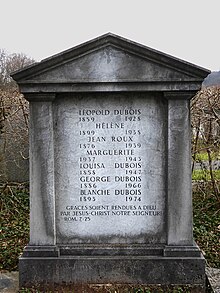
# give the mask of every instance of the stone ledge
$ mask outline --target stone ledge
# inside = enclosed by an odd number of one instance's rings
[[[19,289],[19,284],[18,286],[19,280],[19,272],[15,271],[13,272],[0,272],[0,292],[5,293],[17,293]],[[212,268],[208,267],[207,269],[206,267],[206,273],[209,281],[211,285],[212,289],[214,293],[220,293],[220,269]],[[100,287],[102,285],[96,285],[96,286]],[[110,283],[109,286],[111,285]]]
[[[20,283],[20,287],[44,286],[47,284],[50,288],[56,284],[66,284],[64,285],[81,284],[131,284],[136,285],[145,284],[158,285],[156,284],[167,285],[171,284],[178,285],[182,285],[197,286],[201,288],[200,293],[204,293],[205,282],[204,257],[180,257],[140,256],[64,256],[55,257],[21,257],[19,261]]]

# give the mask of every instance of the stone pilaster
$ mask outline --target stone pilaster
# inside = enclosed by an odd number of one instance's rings
[[[193,245],[192,220],[192,199],[191,176],[191,149],[190,110],[190,98],[192,97],[192,93],[185,93],[177,92],[179,93],[172,92],[174,93],[166,93],[165,96],[168,100],[168,178],[167,221],[168,228],[167,243],[169,245],[174,245],[178,246]]]
[[[54,156],[53,133],[52,99],[56,98],[54,94],[31,94],[24,97],[30,101],[30,179],[30,208],[31,212],[30,217],[30,245],[55,245],[55,202],[54,179]]]

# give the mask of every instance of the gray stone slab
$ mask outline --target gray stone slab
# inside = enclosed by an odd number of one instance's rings
[[[13,77],[18,82],[23,93],[31,93],[54,92],[58,93],[63,92],[98,92],[121,91],[189,91],[195,92],[200,89],[202,81],[210,72],[210,71],[142,45],[109,33],[52,57],[42,61],[14,74]]]
[[[31,121],[30,126],[30,175],[31,179],[30,188],[30,193],[34,195],[30,199],[30,244],[37,245],[54,245],[55,230],[54,213],[55,213],[54,206],[54,178],[53,137],[52,103],[49,101],[45,102],[31,103],[30,108]]]
[[[0,276],[0,288],[2,293],[14,293],[18,292],[19,288],[18,287],[19,277],[19,273],[17,272],[6,272],[2,273],[1,271]],[[220,293],[220,269],[213,268],[207,267],[206,270],[207,276],[209,281],[211,285],[211,287],[214,293]],[[109,286],[111,285],[112,287],[112,284],[109,284]]]
[[[166,111],[166,100],[159,100],[153,95],[140,94],[126,95],[113,94],[101,95],[76,95],[68,98],[62,97],[54,102],[54,122],[56,126],[54,138],[55,142],[55,171],[57,243],[165,243],[165,212],[166,159],[166,130],[167,126]]]
[[[208,75],[209,71],[141,45],[111,34],[107,34],[38,63],[13,75],[30,104],[31,113],[30,134],[30,181],[31,191],[30,242],[19,261],[20,279],[20,286],[67,284],[92,283],[177,284],[188,284],[200,287],[203,293],[205,284],[205,264],[198,247],[193,243],[192,226],[192,210],[189,100],[199,89],[204,78]]]
[[[102,256],[98,257],[86,256],[88,257],[80,257],[40,258],[20,258],[20,284],[27,287],[31,285],[35,286],[52,287],[56,284],[60,284],[73,285],[86,283],[91,284],[102,284],[106,283],[121,284],[160,284],[167,285],[172,284],[183,285],[192,284],[201,288],[200,293],[205,292],[204,265],[204,259],[198,258],[186,258],[150,257],[143,256],[139,257],[135,256],[131,257],[113,256],[106,257]],[[30,272],[27,277],[26,271]],[[84,279],[86,275],[86,280]]]
[[[168,207],[168,245],[192,245],[193,241],[192,222],[192,198],[191,175],[191,145],[190,143],[191,135],[189,107],[189,99],[179,99],[179,94],[175,93],[170,95],[177,98],[175,99],[169,99],[168,122],[169,120],[168,129]],[[167,98],[170,97],[168,93]]]

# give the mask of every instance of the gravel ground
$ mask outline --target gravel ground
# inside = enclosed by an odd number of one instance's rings
[[[206,268],[206,273],[208,277],[210,283],[214,292],[215,293],[220,293],[220,269],[210,268]]]
[[[3,293],[13,293],[18,292],[18,288],[19,284],[18,280],[19,274],[18,272],[0,272],[0,292]]]
[[[14,293],[18,292],[18,279],[19,273],[17,272],[0,272],[0,292],[3,293]],[[207,267],[206,272],[208,277],[214,293],[220,293],[220,269],[208,268]]]

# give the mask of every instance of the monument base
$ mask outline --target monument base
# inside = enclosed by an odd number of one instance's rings
[[[23,255],[19,260],[20,288],[24,287],[28,288],[32,287],[41,288],[54,288],[61,285],[67,285],[73,287],[80,284],[121,284],[144,285],[186,285],[193,286],[199,290],[194,292],[205,292],[205,260],[196,246],[188,246],[182,247],[170,246],[153,248],[148,246],[140,245],[132,245],[125,247],[119,247],[115,248],[111,246],[105,247],[101,247],[94,245],[83,245],[83,247],[65,246],[67,247],[52,247],[28,246],[24,251]]]

